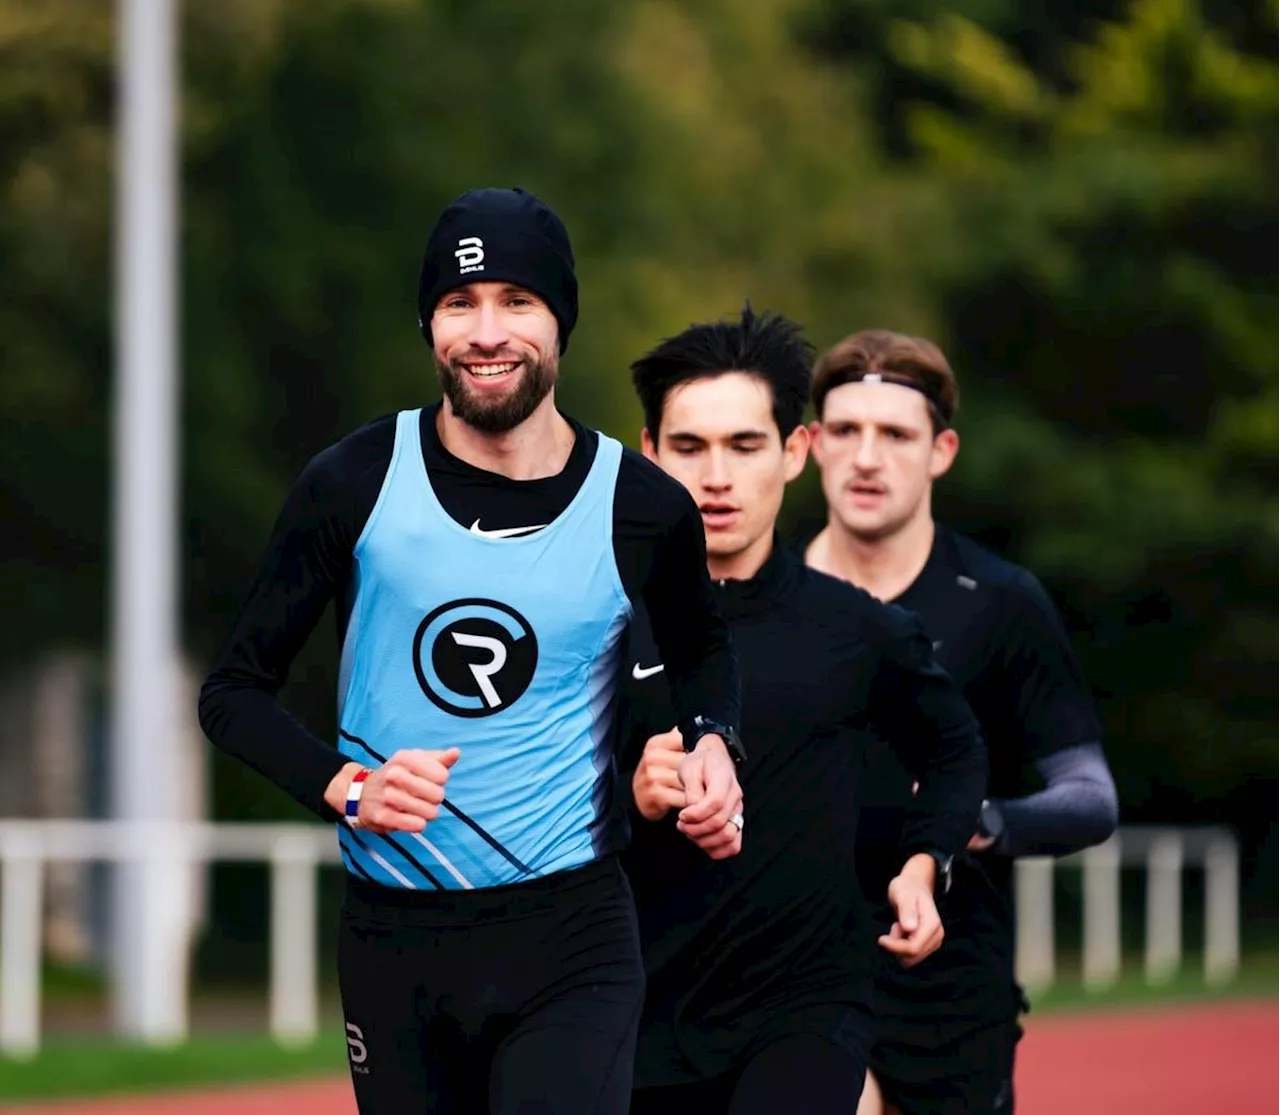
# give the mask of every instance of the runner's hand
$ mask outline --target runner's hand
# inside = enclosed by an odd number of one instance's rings
[[[679,774],[679,769],[684,753],[680,732],[676,728],[667,732],[652,736],[647,741],[639,764],[633,776],[632,787],[637,809],[646,820],[655,821],[661,819],[671,808],[684,809],[687,799]]]
[[[993,847],[996,842],[997,837],[984,835],[980,833],[976,833],[971,837],[966,846],[966,850],[974,852],[984,852]]]
[[[397,751],[384,765],[373,769],[365,782],[358,809],[359,826],[376,834],[391,832],[422,832],[428,822],[435,820],[445,796],[445,787],[451,768],[461,755],[457,747],[445,751],[412,749]],[[360,767],[352,762],[343,768],[330,784],[325,795],[326,800],[335,810],[342,812],[351,779]]]
[[[945,934],[933,895],[936,864],[931,856],[917,855],[908,860],[901,873],[889,883],[888,898],[897,918],[888,933],[879,937],[879,946],[896,956],[903,968],[912,968],[941,947]]]
[[[737,779],[736,767],[721,736],[708,734],[699,740],[693,752],[686,754],[680,762],[679,773],[688,803],[680,813],[677,828],[691,839],[713,859],[723,859],[739,853],[743,844],[740,823],[743,812],[743,794]]]

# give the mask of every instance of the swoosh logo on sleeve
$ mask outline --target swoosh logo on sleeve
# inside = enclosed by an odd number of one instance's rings
[[[476,536],[494,539],[502,539],[516,537],[534,532],[545,528],[547,524],[539,524],[527,526],[489,530],[481,528],[479,518],[469,527],[469,532]]]
[[[635,680],[644,680],[660,672],[664,669],[664,665],[661,663],[651,667],[642,667],[638,661],[633,665],[632,676]]]

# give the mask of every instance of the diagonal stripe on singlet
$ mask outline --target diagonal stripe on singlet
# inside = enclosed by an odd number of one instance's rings
[[[369,873],[349,851],[341,846],[340,841],[340,851],[342,855],[344,863],[352,872],[360,875],[365,880],[371,883],[377,882]]]
[[[458,819],[468,826],[479,836],[518,870],[524,874],[534,874],[533,869],[529,867],[511,853],[476,822],[460,809],[446,800],[442,804]]]
[[[437,877],[405,848],[387,835],[371,833],[364,829],[367,834],[383,841],[407,860],[437,889],[446,889]],[[382,856],[365,842],[355,829],[347,828],[345,831],[381,866],[406,886],[413,887],[412,883],[402,875]]]
[[[526,865],[509,851],[481,826],[460,809],[445,799],[441,805],[470,828],[506,860],[524,874],[534,874],[533,869]],[[370,755],[381,763],[386,763],[387,759],[371,747],[366,741],[339,728],[339,736],[361,747]]]

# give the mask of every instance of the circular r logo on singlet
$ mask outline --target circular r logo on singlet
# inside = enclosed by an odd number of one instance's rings
[[[429,613],[418,626],[413,643],[414,670],[423,692],[436,706],[453,715],[470,718],[491,716],[513,705],[528,688],[536,668],[538,652],[536,636],[527,620],[510,606],[486,598],[468,598],[447,603]]]

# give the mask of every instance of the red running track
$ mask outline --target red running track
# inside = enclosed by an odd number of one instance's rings
[[[1027,1032],[1019,1048],[1016,1088],[1018,1115],[1275,1115],[1277,1111],[1280,1028],[1276,1003],[1254,1002],[1207,1006],[1028,1019]]]
[[[1016,1085],[1018,1115],[1276,1115],[1280,1028],[1276,1004],[1253,1002],[1207,1006],[1030,1018],[1020,1047]],[[1,1108],[5,1115],[254,1115],[356,1115],[348,1081],[324,1081],[158,1095],[72,1101]]]

